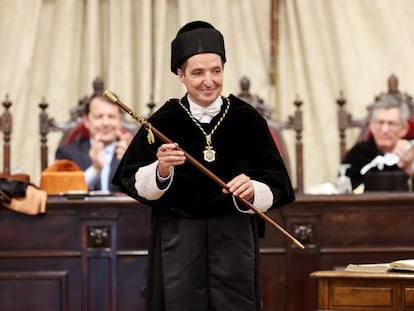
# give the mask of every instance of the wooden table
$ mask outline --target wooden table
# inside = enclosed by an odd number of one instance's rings
[[[116,196],[112,197],[89,197],[85,199],[70,199],[63,197],[48,197],[46,215],[30,216],[17,213],[0,207],[0,310],[85,311],[143,311],[145,300],[141,293],[144,286],[150,230],[150,208],[126,197]],[[322,270],[337,270],[351,263],[365,263],[388,262],[400,259],[414,258],[414,193],[375,193],[358,196],[350,195],[315,196],[299,195],[295,202],[279,209],[271,210],[267,214],[307,247],[301,250],[278,231],[267,225],[265,235],[260,241],[261,284],[263,311],[316,311],[318,301],[318,279],[309,277],[312,272]]]
[[[329,271],[318,271],[311,274],[311,277],[318,279],[318,310],[331,311],[347,310],[348,311],[385,311],[392,310],[405,311],[414,310],[414,274],[409,272],[405,273],[387,272],[383,273],[361,272]]]

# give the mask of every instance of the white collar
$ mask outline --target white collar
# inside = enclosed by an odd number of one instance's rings
[[[217,97],[217,99],[208,106],[206,107],[201,106],[191,101],[187,95],[187,98],[189,103],[189,107],[192,114],[197,120],[203,123],[208,123],[220,112],[223,101],[221,96]]]

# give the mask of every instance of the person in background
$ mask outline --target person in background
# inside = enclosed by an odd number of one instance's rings
[[[410,111],[407,102],[401,97],[395,94],[386,94],[379,99],[379,101],[375,102],[370,114],[369,125],[370,136],[367,140],[359,142],[351,148],[345,156],[342,163],[351,164],[346,173],[351,179],[352,187],[355,188],[364,183],[365,191],[407,191],[410,187],[413,167],[414,150],[411,141],[405,138],[409,129],[409,125]]]
[[[111,183],[111,181],[120,160],[124,154],[132,138],[131,134],[122,128],[124,118],[122,112],[118,106],[110,101],[104,96],[99,94],[92,96],[85,106],[83,117],[83,123],[85,127],[89,132],[89,136],[59,147],[56,151],[55,159],[64,159],[73,160],[84,172],[89,191],[97,190],[115,192],[120,189]]]
[[[183,26],[171,44],[171,70],[186,87],[187,93],[180,99],[170,99],[148,119],[151,124],[175,143],[164,143],[157,139],[151,144],[147,139],[147,130],[143,128],[135,135],[116,172],[113,182],[130,196],[152,207],[151,223],[152,227],[148,263],[146,310],[157,311],[161,310],[180,311],[234,310],[243,311],[261,310],[258,234],[260,219],[235,198],[248,200],[263,212],[292,202],[296,198],[285,166],[269,131],[266,121],[252,106],[232,95],[226,97],[222,96],[224,65],[226,61],[223,35],[208,22],[194,21]],[[228,186],[224,189],[188,161],[182,149],[226,182]]]

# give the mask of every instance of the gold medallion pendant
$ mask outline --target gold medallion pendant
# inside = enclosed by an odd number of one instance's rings
[[[204,156],[204,160],[207,162],[213,162],[215,161],[215,157],[216,153],[215,150],[214,150],[210,147],[211,148],[207,147],[205,148],[207,149],[203,151]]]
[[[188,109],[181,103],[181,99],[179,100],[179,104],[192,120],[194,123],[201,131],[204,135],[206,140],[206,144],[205,149],[203,152],[203,157],[204,161],[209,162],[214,162],[216,159],[216,152],[213,148],[212,143],[212,136],[220,125],[227,114],[229,110],[230,106],[230,102],[228,98],[226,98],[226,100],[227,104],[225,109],[217,123],[215,124],[213,128],[209,134],[208,135],[200,124],[194,117]]]
[[[207,134],[209,135],[205,135],[206,139],[206,144],[207,144],[204,151],[203,152],[204,156],[204,160],[207,162],[211,162],[215,161],[215,159],[216,151],[213,149],[211,141],[211,134]]]

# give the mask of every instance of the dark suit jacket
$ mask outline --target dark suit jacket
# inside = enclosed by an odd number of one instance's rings
[[[85,138],[87,139],[76,140],[68,144],[59,147],[56,151],[55,159],[65,159],[70,160],[74,162],[84,171],[91,166],[91,160],[88,154],[91,146],[90,143],[90,138]],[[120,191],[120,188],[116,186],[111,183],[112,178],[118,166],[119,162],[115,154],[112,157],[110,174],[109,181],[109,187],[108,187],[111,192],[115,192]],[[100,190],[100,178],[94,186],[88,190]]]

